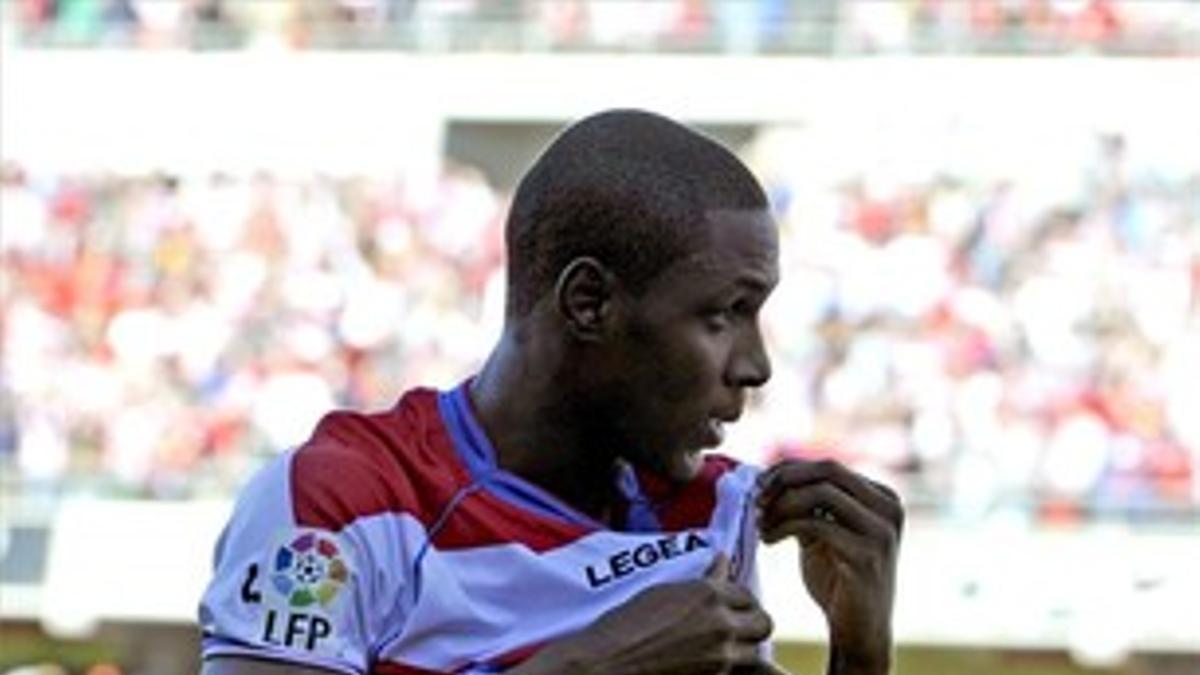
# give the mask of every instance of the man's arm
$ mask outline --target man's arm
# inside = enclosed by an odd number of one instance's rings
[[[615,675],[661,673],[665,674],[684,673],[699,675],[726,673],[759,673],[759,645],[768,638],[773,628],[770,619],[750,591],[729,580],[729,558],[719,553],[703,579],[657,586],[643,591],[628,602],[610,611],[584,630],[549,645],[519,666],[506,672],[512,675]]]
[[[892,656],[892,614],[897,556],[905,512],[895,492],[832,461],[811,462],[792,460],[773,466],[759,478],[759,529],[764,541],[771,544],[792,536],[800,543],[802,576],[809,593],[823,610],[828,624],[830,638],[828,675],[885,675],[890,671]]]

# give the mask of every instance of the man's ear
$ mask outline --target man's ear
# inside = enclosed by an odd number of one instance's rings
[[[581,257],[573,260],[562,270],[558,278],[555,291],[558,310],[565,320],[572,334],[582,341],[594,342],[602,338],[612,314],[615,285],[615,277],[601,262],[591,257]]]

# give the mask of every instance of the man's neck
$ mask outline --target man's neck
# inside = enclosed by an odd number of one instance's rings
[[[578,510],[602,522],[612,523],[615,513],[615,458],[605,449],[592,447],[579,419],[580,411],[572,409],[572,402],[561,386],[563,373],[558,372],[559,350],[553,346],[527,344],[507,332],[468,389],[477,417],[496,453],[497,465],[539,486]]]

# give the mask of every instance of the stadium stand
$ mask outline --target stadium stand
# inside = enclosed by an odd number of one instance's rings
[[[1065,654],[1104,673],[1194,674],[1200,486],[1200,176],[1197,102],[1185,95],[1200,56],[1200,2],[1181,0],[660,0],[651,12],[620,0],[16,0],[0,5],[0,283],[0,627],[9,646],[93,636],[103,647],[73,658],[52,642],[70,672],[188,672],[171,658],[193,646],[190,622],[214,534],[235,491],[259,464],[301,439],[329,406],[381,407],[414,382],[451,386],[471,371],[498,328],[503,284],[500,233],[514,157],[528,158],[562,122],[626,100],[725,128],[768,187],[783,230],[784,282],[765,310],[776,375],[731,434],[726,448],[748,460],[829,454],[896,484],[912,512],[896,612],[900,647]],[[820,639],[815,614],[775,604],[783,640]],[[766,553],[764,581],[791,599],[792,559]],[[456,157],[464,138],[491,156]],[[1011,662],[973,672],[1023,672]],[[26,662],[12,650],[0,668]],[[613,93],[586,83],[620,82]],[[338,75],[350,63],[361,78]]]

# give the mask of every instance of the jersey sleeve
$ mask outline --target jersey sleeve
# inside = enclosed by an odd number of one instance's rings
[[[296,500],[315,498],[334,504],[344,501],[338,492],[357,487],[351,481],[305,480],[306,497],[291,484],[296,452],[282,456],[259,473],[245,488],[216,546],[213,576],[199,607],[203,657],[243,656],[349,673],[368,673],[373,646],[389,622],[397,621],[398,604],[383,601],[397,598],[405,585],[405,564],[381,564],[381,560],[399,561],[406,557],[405,545],[391,528],[372,527],[372,522],[310,523],[297,518]]]

